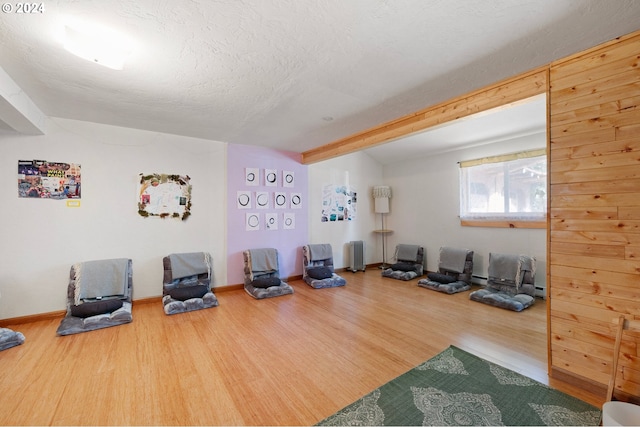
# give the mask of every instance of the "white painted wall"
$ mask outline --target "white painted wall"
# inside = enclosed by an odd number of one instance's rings
[[[382,255],[379,237],[372,232],[375,228],[379,228],[373,208],[372,187],[376,185],[383,185],[382,172],[382,166],[363,151],[309,165],[309,233],[310,243],[330,243],[333,248],[335,268],[342,268],[348,267],[350,263],[347,243],[356,240],[363,240],[365,244],[365,260],[367,264],[381,262]],[[355,220],[351,221],[321,222],[322,202],[322,189],[325,184],[349,185],[357,189],[357,216]]]
[[[161,258],[172,252],[209,251],[214,258],[214,286],[227,285],[226,258],[226,167],[227,147],[226,143],[62,119],[49,119],[47,134],[40,137],[0,133],[0,180],[0,195],[3,205],[0,211],[0,260],[0,319],[64,310],[69,267],[76,262],[103,258],[126,257],[133,259],[134,277],[134,300],[161,295],[162,275]],[[486,275],[489,251],[533,254],[538,260],[537,284],[544,284],[546,264],[546,231],[537,230],[460,227],[458,217],[458,161],[545,146],[545,135],[539,135],[383,166],[362,151],[311,165],[308,170],[309,243],[332,243],[336,268],[349,266],[348,241],[365,240],[367,264],[382,261],[381,239],[372,230],[380,228],[380,217],[373,212],[372,186],[389,184],[392,188],[391,212],[387,217],[387,226],[395,231],[388,238],[388,262],[396,243],[421,243],[427,250],[427,269],[436,269],[439,246],[445,245],[462,246],[475,249],[475,274]],[[68,208],[64,201],[17,198],[17,161],[29,159],[79,163],[82,167],[82,198],[80,208]],[[137,182],[139,173],[172,173],[190,175],[192,186],[192,214],[185,222],[175,219],[143,218],[137,214]],[[326,184],[351,185],[358,191],[357,220],[321,223],[322,187]]]
[[[388,228],[395,230],[388,238],[388,246],[393,251],[397,243],[419,244],[425,247],[427,254],[426,268],[430,271],[436,271],[440,246],[466,247],[474,250],[474,274],[486,277],[490,252],[528,254],[537,257],[537,269],[536,282],[537,286],[544,286],[546,266],[546,229],[518,229],[496,228],[462,227],[459,221],[459,161],[538,148],[545,148],[546,144],[546,135],[542,133],[538,134],[457,151],[453,151],[385,166],[383,170],[383,177],[386,184],[392,186],[391,211],[388,215]]]
[[[3,202],[0,211],[0,294],[0,318],[11,318],[65,309],[69,269],[73,263],[97,259],[127,257],[133,260],[134,282],[134,299],[162,295],[162,257],[173,252],[209,251],[214,259],[214,285],[226,285],[226,201],[226,143],[62,119],[50,119],[46,136],[0,135],[0,198]],[[17,198],[17,161],[24,159],[38,159],[82,164],[82,198],[80,208],[67,207],[65,201]],[[185,222],[178,219],[143,218],[137,214],[137,185],[139,173],[165,173],[190,175],[192,185],[192,214]]]

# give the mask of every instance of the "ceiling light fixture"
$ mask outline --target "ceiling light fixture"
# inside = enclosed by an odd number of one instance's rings
[[[68,51],[79,57],[106,67],[117,70],[123,69],[125,59],[131,54],[131,42],[127,40],[117,33],[106,28],[93,25],[65,25],[64,48]]]

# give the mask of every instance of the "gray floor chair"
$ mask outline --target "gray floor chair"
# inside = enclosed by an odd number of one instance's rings
[[[10,329],[6,328],[0,328],[0,351],[8,349],[19,345],[24,343],[25,339],[24,335],[22,333],[14,331]]]
[[[346,280],[342,277],[335,273],[333,257],[332,252],[332,248],[330,244],[308,244],[303,247],[303,279],[307,284],[316,289],[342,286],[346,285]]]
[[[423,275],[424,265],[423,267],[425,253],[423,247],[417,245],[399,244],[396,246],[394,258],[396,259],[396,263],[392,264],[382,271],[382,276],[407,281]]]
[[[261,299],[280,296],[294,293],[293,288],[288,284],[280,279],[279,272],[278,253],[275,248],[262,248],[260,249],[252,249],[243,251],[244,267],[244,290],[251,296],[256,299]]]
[[[163,258],[163,303],[164,313],[169,315],[219,306],[218,300],[212,290],[211,283],[213,275],[212,258],[210,254],[205,252],[194,252],[171,254]]]
[[[25,340],[24,334],[12,330],[7,328],[0,328],[0,351],[4,350],[23,344]]]
[[[131,259],[121,258],[83,262],[72,265],[67,290],[67,312],[57,330],[57,335],[70,335],[128,323],[132,321],[132,296],[133,288]]]
[[[418,286],[448,294],[452,294],[469,290],[471,287],[471,278],[473,270],[473,259],[474,251],[462,248],[440,247],[438,266],[438,271],[427,273],[427,278],[418,280]]]
[[[521,311],[534,304],[535,300],[535,280],[536,258],[526,255],[517,255],[490,253],[489,261],[487,285],[481,289],[470,293],[471,300],[515,311]]]

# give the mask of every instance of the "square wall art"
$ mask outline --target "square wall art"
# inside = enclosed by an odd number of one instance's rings
[[[138,189],[138,214],[144,217],[156,216],[162,218],[170,217],[185,220],[190,215],[191,201],[191,186],[189,176],[174,175],[166,174],[140,174]]]

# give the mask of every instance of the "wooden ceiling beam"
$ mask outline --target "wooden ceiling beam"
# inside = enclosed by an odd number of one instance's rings
[[[540,94],[548,93],[549,85],[549,67],[545,66],[496,83],[489,86],[442,103],[427,108],[358,133],[310,150],[302,153],[302,164],[310,164],[344,155],[385,143],[458,119],[489,110],[509,105]]]

